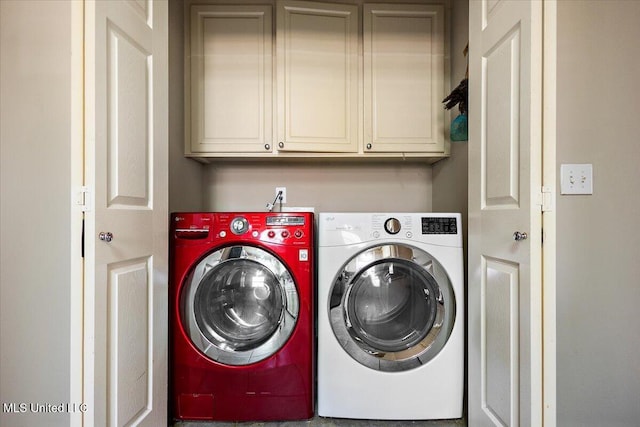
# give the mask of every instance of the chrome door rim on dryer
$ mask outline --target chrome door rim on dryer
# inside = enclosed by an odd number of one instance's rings
[[[358,362],[372,369],[383,371],[404,371],[423,365],[436,356],[445,345],[451,333],[455,320],[455,295],[448,275],[438,260],[422,249],[405,244],[387,244],[373,246],[361,251],[346,262],[334,280],[328,303],[329,317],[334,334],[345,351]],[[400,302],[389,308],[389,300],[398,299],[398,293],[401,298]],[[352,339],[344,340],[346,332]],[[409,318],[402,322],[401,317]]]
[[[247,245],[234,245],[217,249],[200,261],[189,275],[181,296],[180,313],[185,330],[191,341],[204,355],[217,362],[229,365],[245,365],[264,360],[279,350],[293,331],[299,313],[299,301],[293,278],[284,264],[271,253],[258,247]],[[216,304],[208,304],[215,299]],[[244,298],[247,292],[252,294]]]

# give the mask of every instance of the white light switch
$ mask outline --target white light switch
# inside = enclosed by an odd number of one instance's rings
[[[561,183],[560,188],[561,194],[565,195],[576,194],[589,195],[593,194],[593,177],[592,164],[561,164]]]

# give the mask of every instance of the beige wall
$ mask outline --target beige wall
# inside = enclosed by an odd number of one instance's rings
[[[71,9],[69,1],[13,1],[1,0],[0,5],[0,245],[0,403],[28,403],[57,404],[70,402],[70,367],[71,233]],[[0,426],[69,426],[69,414],[37,413],[11,414],[0,408]]]
[[[180,211],[199,211],[204,209],[202,193],[203,177],[202,165],[193,160],[184,157],[184,8],[182,0],[169,0],[169,149],[169,212]]]
[[[432,202],[434,211],[447,212],[462,212],[463,231],[465,239],[465,254],[466,252],[467,208],[468,200],[468,142],[451,142],[451,156],[434,164],[432,175],[433,181]],[[450,45],[451,67],[451,85],[454,89],[464,77],[467,63],[463,51],[468,42],[468,23],[469,13],[467,0],[453,0],[451,18],[451,41]],[[458,106],[450,111],[450,119],[454,118],[459,114]]]
[[[205,207],[209,210],[251,210],[264,211],[266,203],[274,200],[276,186],[287,186],[287,206],[314,207],[316,212],[343,211],[431,211],[431,170],[429,166],[404,162],[377,164],[329,163],[319,162],[317,163],[275,163],[271,164],[251,163],[238,163],[211,165],[206,168],[204,193]]]
[[[595,193],[591,196],[557,196],[557,335],[558,427],[638,426],[640,422],[640,236],[638,225],[640,217],[640,133],[638,125],[640,109],[640,1],[558,1],[557,162],[562,163],[593,163]]]

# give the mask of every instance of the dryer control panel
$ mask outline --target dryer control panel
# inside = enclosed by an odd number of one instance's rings
[[[462,247],[462,237],[461,214],[457,213],[377,213],[319,213],[319,228],[324,231],[319,235],[319,246],[339,246],[376,241],[409,241],[456,247]]]
[[[457,221],[455,217],[422,217],[421,220],[422,230],[422,234],[457,234]]]

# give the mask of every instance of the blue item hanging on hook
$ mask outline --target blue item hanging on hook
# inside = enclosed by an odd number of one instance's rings
[[[467,67],[465,77],[455,89],[442,101],[445,104],[444,109],[449,110],[458,105],[460,113],[451,123],[450,134],[450,140],[453,142],[468,141],[468,122],[467,118],[468,92],[468,72],[469,68],[468,61],[468,52],[469,46],[468,42],[463,52],[464,56],[467,57]]]
[[[468,141],[468,122],[466,114],[460,114],[452,121],[450,131],[450,141],[454,142]]]
[[[448,110],[458,105],[460,113],[451,123],[450,136],[450,141],[468,141],[468,135],[467,107],[468,99],[468,79],[464,78],[460,83],[442,102],[445,103],[444,108]]]

